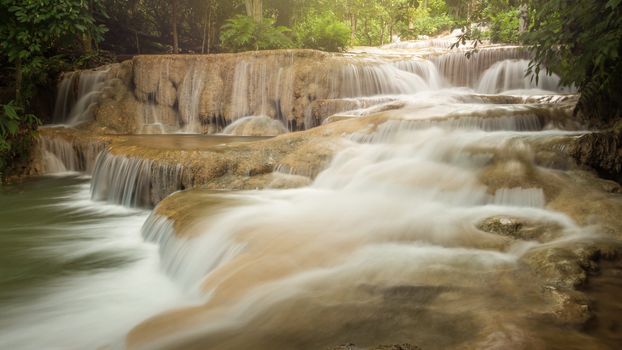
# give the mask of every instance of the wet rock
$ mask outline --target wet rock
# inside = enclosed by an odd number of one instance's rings
[[[568,146],[567,152],[576,159],[579,164],[593,168],[603,177],[622,183],[622,124],[617,127],[609,131],[589,133],[578,138]]]
[[[575,289],[585,284],[588,276],[588,272],[596,269],[597,265],[595,262],[599,256],[600,252],[598,248],[594,245],[586,242],[563,242],[537,247],[527,252],[521,259],[532,271],[548,285],[564,289]]]
[[[177,100],[177,92],[175,87],[171,81],[167,79],[161,79],[158,85],[158,91],[157,89],[156,99],[157,103],[166,106],[170,107],[174,106]]]
[[[527,252],[521,259],[531,270],[536,277],[541,280],[543,287],[542,292],[549,301],[549,306],[542,310],[542,316],[554,323],[565,326],[582,327],[593,318],[592,301],[584,291],[591,281],[591,276],[598,272],[602,260],[610,260],[618,256],[619,244],[613,244],[609,241],[563,241],[541,246]]]
[[[562,289],[552,286],[545,286],[545,295],[551,299],[552,307],[550,315],[554,322],[564,325],[577,326],[585,325],[593,316],[589,300],[585,294],[581,292],[573,290]]]
[[[483,231],[522,240],[533,240],[543,242],[547,242],[552,240],[561,236],[562,227],[558,223],[536,222],[528,219],[509,216],[495,216],[486,219],[477,224],[477,228]]]

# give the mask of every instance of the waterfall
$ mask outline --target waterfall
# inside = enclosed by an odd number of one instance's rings
[[[235,68],[233,79],[234,82],[231,100],[231,115],[234,120],[248,115],[252,113],[249,106],[249,99],[250,101],[249,91],[251,88],[249,79],[250,75],[249,71],[250,63],[243,60],[238,62]],[[264,89],[266,87],[261,85],[260,89]]]
[[[234,121],[240,118],[254,115],[269,116],[287,123],[293,114],[294,104],[294,90],[295,72],[293,55],[284,52],[284,56],[270,60],[256,57],[250,58],[242,58],[237,61],[233,74],[233,82],[230,101],[230,118]]]
[[[485,93],[531,88],[533,84],[519,76],[529,52],[520,47],[496,47],[482,49],[469,58],[465,57],[463,50],[435,55],[427,53],[370,58],[362,56],[332,55],[303,51],[288,51],[188,57],[138,57],[133,60],[133,76],[131,80],[114,67],[103,70],[65,73],[59,84],[54,117],[55,122],[76,125],[91,119],[111,71],[117,77],[121,76],[138,101],[136,112],[140,117],[139,132],[147,134],[183,133],[217,133],[236,120],[248,116],[265,116],[279,120],[291,131],[304,130],[320,125],[330,110],[333,114],[370,106],[371,97],[407,95],[453,87],[469,87]],[[319,114],[318,105],[328,100],[352,100],[367,99],[360,107],[341,109],[347,102],[336,102]],[[542,75],[540,86],[543,90],[557,91],[555,77]]]
[[[502,188],[495,191],[493,198],[492,203],[499,205],[525,207],[544,208],[546,203],[544,191],[540,188],[532,188],[524,189],[519,187],[517,188]]]
[[[58,87],[55,109],[53,119],[55,123],[75,125],[92,120],[93,109],[97,105],[100,96],[104,88],[108,70],[97,70],[95,71],[83,71],[71,72],[63,75]]]
[[[159,247],[162,267],[167,274],[187,288],[201,294],[200,283],[205,275],[241,252],[244,246],[235,244],[222,235],[207,235],[193,240],[177,236],[173,226],[173,222],[156,214],[152,213],[145,222],[142,228],[142,234],[146,241],[156,243]],[[209,247],[209,254],[205,254],[205,248]]]
[[[340,85],[338,94],[332,98],[364,97],[366,96],[381,95],[410,94],[431,89],[432,87],[423,77],[413,72],[401,69],[392,64],[386,63],[377,63],[375,62],[369,63],[364,62],[360,64],[355,63],[343,65],[336,76],[336,78]],[[436,77],[431,81],[435,84],[438,81]]]
[[[445,79],[441,76],[437,68],[431,61],[425,60],[410,60],[408,61],[399,61],[395,64],[399,69],[407,71],[416,74],[422,78],[428,85],[429,89],[436,90],[440,89],[447,86]]]
[[[494,64],[497,62],[510,59],[527,59],[529,54],[527,50],[521,47],[506,47],[502,48],[486,48],[478,51],[469,57],[465,56],[465,52],[460,50],[450,53],[431,58],[431,60],[437,67],[442,76],[450,82],[454,86],[458,86],[475,87],[483,73]]]
[[[68,171],[84,172],[90,175],[93,171],[98,154],[105,149],[105,145],[100,142],[91,142],[84,144],[80,142],[71,142],[59,137],[38,137],[38,144],[42,153],[44,163],[45,173],[60,173]]]
[[[61,75],[61,79],[57,87],[57,94],[53,118],[53,122],[56,124],[60,124],[64,122],[70,114],[72,108],[75,103],[75,93],[74,95],[75,86],[79,76],[79,72],[68,72]]]
[[[170,165],[162,163],[157,163],[148,159],[116,155],[104,150],[97,158],[91,185],[91,199],[99,201],[104,201],[129,207],[149,207],[167,195],[182,188],[182,179],[183,167],[178,164]]]
[[[534,89],[537,88],[547,91],[555,91],[562,92],[567,91],[571,92],[572,89],[565,89],[559,86],[560,78],[555,74],[548,75],[543,71],[539,73],[537,78],[527,75],[529,64],[529,60],[505,60],[496,63],[483,73],[482,77],[477,86],[476,91],[489,94],[495,94],[512,90]]]
[[[179,105],[180,113],[185,126],[183,131],[187,133],[202,133],[202,129],[199,117],[200,113],[200,105],[203,92],[206,87],[205,72],[197,65],[193,65],[187,72],[180,88]]]
[[[545,246],[537,242],[513,239],[479,230],[477,226],[482,220],[497,217],[527,218],[556,228],[556,234],[567,239],[581,231],[567,215],[547,209],[547,169],[535,170],[528,143],[516,142],[526,137],[536,137],[542,132],[536,131],[454,129],[390,127],[389,123],[374,129],[366,140],[357,140],[335,155],[330,165],[306,188],[276,191],[269,190],[222,194],[223,198],[245,198],[207,216],[199,216],[201,204],[220,200],[209,195],[184,209],[180,227],[193,230],[191,236],[175,230],[170,219],[154,217],[143,227],[143,234],[152,241],[159,242],[164,269],[174,279],[202,290],[207,300],[205,306],[181,315],[173,326],[166,314],[150,321],[149,326],[166,325],[169,336],[151,333],[153,344],[165,348],[183,348],[190,344],[210,344],[211,348],[242,348],[242,344],[272,344],[270,336],[288,330],[294,339],[310,326],[323,333],[337,328],[339,337],[348,326],[364,317],[373,320],[348,335],[363,340],[368,332],[375,332],[386,318],[386,310],[400,319],[400,330],[382,329],[379,342],[385,343],[401,332],[405,322],[414,327],[440,333],[429,339],[414,334],[412,341],[432,349],[449,325],[467,318],[469,322],[494,315],[484,326],[494,328],[498,316],[519,326],[533,321],[530,316],[540,307],[530,302],[534,295],[506,294],[535,281],[516,276],[505,283],[496,283],[501,276],[513,275],[521,265],[521,256],[526,249]],[[314,348],[321,337],[311,336],[301,347]],[[399,311],[412,304],[417,307],[417,317],[412,317],[413,309]],[[507,311],[508,302],[526,312]],[[438,311],[448,323],[434,323]],[[227,335],[240,334],[233,343]],[[551,135],[566,135],[561,131],[550,131]],[[525,187],[513,186],[517,178]],[[469,341],[480,341],[476,333]],[[305,318],[291,316],[303,312]],[[469,308],[460,310],[466,300]],[[175,201],[184,201],[183,193]]]
[[[54,138],[39,139],[48,172],[92,171],[90,199],[135,208],[156,206],[142,226],[141,235],[160,256],[151,267],[158,268],[186,294],[199,297],[201,305],[178,304],[132,328],[124,345],[132,348],[287,349],[320,349],[355,341],[362,349],[392,342],[411,342],[422,348],[537,348],[545,346],[552,327],[561,334],[578,336],[578,328],[565,323],[566,312],[586,311],[580,292],[567,286],[585,281],[587,269],[600,248],[581,245],[596,234],[600,217],[584,204],[598,196],[594,211],[607,211],[609,202],[615,185],[591,177],[563,155],[564,141],[584,134],[572,120],[572,103],[577,96],[549,94],[573,90],[558,87],[559,77],[542,75],[537,86],[525,76],[526,54],[522,48],[484,49],[469,60],[460,52],[424,59],[399,56],[374,59],[342,56],[302,56],[253,53],[212,57],[176,57],[179,70],[171,74],[168,56],[138,69],[133,84],[142,86],[134,91],[145,133],[185,132],[190,133],[219,132],[225,135],[109,136],[110,146],[87,145],[80,131],[73,140],[59,130]],[[277,135],[325,123],[321,128],[242,146],[221,144],[243,140],[231,136]],[[67,106],[79,84],[74,73],[58,97]],[[300,188],[277,189],[280,181],[290,181]],[[264,190],[215,191],[211,188],[260,188]],[[150,81],[140,74],[153,70],[160,73]],[[327,117],[351,119],[328,125]],[[108,211],[115,206],[97,202]]]
[[[68,171],[79,171],[80,167],[77,153],[72,144],[62,139],[57,138],[49,139],[51,138],[40,137],[38,141],[41,146],[45,164],[45,169],[46,173],[60,173]]]

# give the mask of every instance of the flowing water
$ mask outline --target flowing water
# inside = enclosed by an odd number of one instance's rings
[[[139,230],[149,212],[90,201],[89,180],[76,175],[41,178],[18,185],[4,186],[0,191],[0,313],[0,349],[96,349],[108,344],[121,344],[127,331],[142,320],[166,309],[189,301],[180,288],[160,273],[158,247],[142,240]]]
[[[465,61],[462,53],[421,60],[357,59],[333,69],[327,97],[351,107],[346,116],[356,118],[380,114],[384,119],[340,136],[342,146],[327,167],[305,187],[296,189],[228,192],[188,191],[174,193],[167,217],[141,209],[155,182],[178,190],[184,170],[178,163],[156,169],[152,159],[116,154],[108,149],[79,150],[67,141],[41,140],[49,172],[79,171],[93,174],[92,181],[70,172],[4,188],[0,194],[0,349],[95,349],[107,346],[152,349],[323,349],[353,342],[364,348],[381,344],[412,343],[425,349],[468,348],[504,349],[551,348],[609,348],[617,339],[613,331],[586,333],[579,326],[556,323],[560,313],[550,294],[562,289],[552,278],[534,272],[531,262],[551,247],[586,244],[601,236],[601,222],[586,224],[570,214],[596,215],[584,203],[602,197],[593,177],[583,183],[560,148],[542,150],[539,145],[583,135],[577,124],[569,121],[568,99],[555,76],[542,76],[539,85],[523,77],[526,66],[524,50],[485,51],[478,60]],[[286,132],[283,116],[292,110],[292,69],[238,61],[232,94],[234,122],[220,136],[208,137],[184,135],[119,136],[118,147],[205,152],[228,142],[264,140],[239,136],[260,134],[254,130],[268,128],[275,134]],[[185,132],[198,132],[199,95],[206,83],[199,64],[185,74],[180,91],[180,112]],[[487,219],[502,227],[521,228],[513,236],[483,228]],[[619,210],[622,200],[614,195],[601,202],[602,212]],[[272,177],[291,176],[297,172],[277,163]],[[610,327],[617,322],[610,311],[605,319]]]

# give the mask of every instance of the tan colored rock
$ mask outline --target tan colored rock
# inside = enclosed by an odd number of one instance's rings
[[[160,79],[156,95],[156,102],[161,105],[165,106],[170,107],[174,106],[177,100],[177,91],[175,87],[171,81],[167,79]]]

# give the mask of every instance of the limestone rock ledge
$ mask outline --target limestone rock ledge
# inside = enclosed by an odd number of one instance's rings
[[[151,207],[175,191],[199,187],[211,190],[234,190],[268,188],[288,188],[308,185],[317,174],[327,166],[335,152],[347,142],[340,136],[362,129],[370,123],[378,123],[387,119],[381,118],[362,120],[354,119],[302,132],[285,134],[274,138],[266,138],[189,135],[101,135],[88,131],[65,128],[45,128],[40,131],[40,139],[69,145],[64,149],[52,152],[62,159],[80,159],[92,169],[93,180],[92,187],[96,199],[134,206]],[[25,174],[40,175],[45,173],[44,156],[45,148],[38,147],[32,156],[31,165]],[[98,145],[99,152],[84,152],[93,145]],[[86,166],[77,166],[71,170],[84,171]]]

